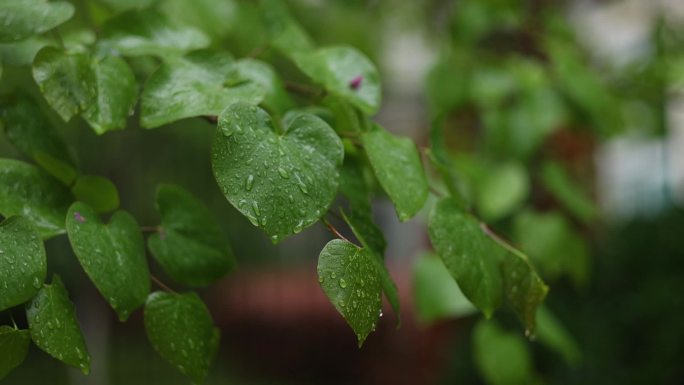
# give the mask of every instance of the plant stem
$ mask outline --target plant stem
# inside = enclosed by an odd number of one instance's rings
[[[327,219],[324,218],[322,219],[328,229],[333,235],[339,239],[341,239],[350,243],[353,243],[350,241],[339,232]]]
[[[157,285],[163,289],[167,292],[174,294],[178,294],[177,292],[172,289],[162,282],[157,278],[153,275],[150,275],[152,281]]]
[[[519,250],[513,246],[507,241],[497,234],[484,222],[480,222],[480,227],[484,233],[508,251],[526,261],[528,261],[528,257],[523,253]]]

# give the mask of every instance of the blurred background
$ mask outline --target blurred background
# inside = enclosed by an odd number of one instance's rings
[[[403,325],[395,330],[393,313],[387,308],[376,330],[359,350],[353,333],[325,297],[316,280],[317,254],[332,236],[319,224],[275,246],[224,200],[212,176],[209,152],[214,126],[195,118],[153,130],[140,129],[135,115],[126,130],[97,136],[79,119],[65,124],[53,119],[75,150],[84,173],[108,176],[120,190],[122,208],[133,213],[141,224],[155,226],[159,220],[154,209],[155,186],[162,181],[182,185],[202,199],[224,226],[240,266],[227,277],[201,293],[222,333],[222,344],[207,384],[631,384],[683,384],[684,376],[684,196],[684,3],[680,0],[414,0],[292,0],[287,3],[292,13],[318,44],[348,44],[359,48],[377,64],[383,79],[383,107],[375,120],[392,132],[412,137],[421,146],[431,146],[431,136],[444,135],[451,173],[458,173],[460,189],[480,216],[529,255],[552,290],[539,316],[540,330],[534,342],[527,339],[511,312],[503,308],[492,321],[484,322],[463,297],[431,250],[425,220],[433,201],[413,220],[400,224],[390,202],[378,192],[373,211],[389,245],[385,256],[401,295]],[[76,308],[93,359],[90,377],[65,367],[33,347],[26,362],[3,380],[2,384],[183,384],[189,382],[157,356],[145,338],[140,311],[123,325],[89,282],[70,250],[65,236],[47,241],[49,268],[63,277]],[[125,8],[155,6],[174,21],[201,28],[237,57],[254,55],[273,64],[287,82],[308,82],[289,61],[265,47],[266,33],[258,2],[245,0],[161,0],[157,1],[75,0],[76,17],[60,28],[63,35],[83,36],[84,26],[100,23]],[[18,89],[39,96],[29,69],[12,63],[9,44],[0,44],[4,64],[2,93]],[[141,80],[159,63],[144,57],[130,62]],[[0,156],[22,159],[21,155],[0,135]],[[150,260],[155,276],[165,276]],[[30,44],[50,44],[49,37]],[[22,311],[12,312],[21,324]]]

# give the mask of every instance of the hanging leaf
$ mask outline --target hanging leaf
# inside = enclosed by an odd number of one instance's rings
[[[30,335],[28,330],[21,330],[3,325],[0,328],[0,380],[7,376],[7,374],[22,363],[27,355],[30,343]]]
[[[173,294],[162,292],[155,292],[150,294],[145,304],[144,317],[145,329],[152,346],[162,357],[194,381],[200,384],[204,380],[213,360],[219,344],[220,336],[220,330],[214,327],[210,313],[202,301],[195,293]]]
[[[366,211],[359,209],[352,209],[352,211],[348,214],[342,210],[342,215],[345,221],[350,227],[354,234],[364,247],[367,247],[381,258],[383,258],[387,243],[382,232],[373,221],[371,215],[370,211]]]
[[[40,349],[68,365],[79,368],[87,375],[90,369],[90,356],[87,350],[84,339],[77,321],[73,305],[69,299],[68,294],[59,276],[54,275],[52,284],[43,286],[35,297],[27,307],[26,314],[32,340]]]
[[[532,365],[532,358],[524,339],[517,334],[509,333],[502,329],[492,320],[487,321],[483,320],[477,324],[473,333],[473,353],[476,366],[484,378],[487,384],[496,385],[531,384],[536,383]]]
[[[119,57],[111,56],[100,60],[93,61],[91,65],[94,74],[97,96],[92,102],[88,109],[84,111],[83,117],[98,135],[111,130],[124,129],[127,124],[127,118],[133,114],[138,92],[138,88],[135,76],[125,60]]]
[[[44,246],[36,229],[27,219],[17,216],[13,216],[0,223],[0,311],[23,303],[31,299],[40,288],[45,279],[47,272],[46,256]]]
[[[518,251],[507,253],[503,261],[503,266],[504,286],[507,300],[523,323],[525,327],[525,334],[530,337],[534,337],[536,328],[536,313],[538,308],[544,300],[548,292],[548,287],[538,275],[528,260],[527,256]]]
[[[125,321],[133,311],[144,303],[150,289],[150,278],[145,256],[144,241],[138,225],[134,218],[125,211],[116,211],[108,224],[103,224],[95,211],[84,203],[76,202],[70,208],[66,218],[67,233],[74,252],[85,271],[103,296],[117,313],[121,321]]]
[[[339,137],[324,121],[310,114],[298,114],[291,119],[282,133],[275,132],[271,119],[265,111],[257,107],[242,103],[236,103],[227,108],[219,117],[218,128],[213,147],[212,164],[215,177],[223,193],[232,205],[269,236],[273,242],[277,242],[292,234],[298,233],[325,215],[337,192],[339,174],[338,169],[343,161],[343,148]]]
[[[75,183],[71,188],[72,193],[76,199],[89,205],[98,213],[104,213],[116,210],[119,206],[119,196],[118,191],[112,182],[108,179],[100,176],[83,175],[78,177]]]
[[[166,272],[175,280],[181,283],[192,286],[205,286],[222,277],[234,266],[235,262],[231,248],[225,235],[219,225],[205,206],[188,192],[178,186],[163,184],[157,187],[156,206],[161,216],[161,224],[157,233],[153,234],[148,240],[148,244],[150,251]]]
[[[9,42],[21,40],[28,37],[46,32],[70,19],[74,13],[74,6],[70,3],[61,1],[51,2],[44,0],[3,0],[3,4],[0,8],[0,42]]]

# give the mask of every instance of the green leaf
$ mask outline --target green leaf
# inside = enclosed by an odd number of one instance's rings
[[[428,182],[415,144],[408,138],[395,136],[385,130],[378,125],[374,125],[372,129],[362,135],[362,142],[380,184],[394,204],[400,221],[405,221],[413,217],[423,206],[428,196]]]
[[[181,58],[171,60],[161,65],[150,77],[146,83],[141,99],[141,123],[144,127],[151,128],[185,118],[206,115],[216,116],[225,108],[234,102],[244,102],[252,104],[257,104],[263,100],[266,91],[260,84],[250,81],[234,85],[229,83],[229,76],[235,64],[231,55],[224,52],[198,51]]]
[[[330,110],[333,116],[333,123],[330,124],[338,133],[357,133],[362,131],[363,127],[363,119],[366,119],[358,109],[344,99],[335,95],[329,94],[322,100],[322,104]]]
[[[331,93],[339,96],[348,101],[368,115],[375,114],[379,109],[381,101],[381,95],[380,76],[374,64],[362,53],[354,48],[346,46],[332,46],[311,52],[299,53],[294,56],[295,63],[304,73]]]
[[[298,53],[311,51],[315,46],[311,38],[295,19],[293,19],[283,1],[279,0],[260,0],[260,9],[268,34],[271,45],[286,55],[291,56]]]
[[[530,384],[535,383],[531,355],[524,339],[518,335],[510,333],[500,328],[493,320],[487,321],[482,320],[477,324],[473,333],[473,352],[476,365],[488,385],[507,385]]]
[[[7,309],[25,302],[32,298],[41,286],[47,274],[47,264],[44,246],[35,227],[25,217],[13,216],[0,223],[0,283],[0,311]]]
[[[68,121],[74,116],[87,109],[97,96],[97,84],[95,76],[90,67],[90,59],[88,55],[83,53],[67,53],[57,48],[47,46],[38,52],[33,63],[33,76],[40,89],[49,105],[57,112],[64,121]]]
[[[536,329],[536,313],[538,308],[544,300],[548,292],[549,288],[538,275],[526,256],[520,252],[508,252],[503,260],[503,265],[504,287],[507,299],[513,309],[523,323],[525,328],[525,334],[530,337],[534,337]]]
[[[76,202],[70,208],[66,218],[67,233],[74,252],[85,271],[103,296],[117,313],[121,321],[125,321],[132,311],[144,303],[150,289],[149,269],[146,262],[144,240],[137,223],[131,215],[123,211],[118,211],[113,214],[109,224],[103,224],[95,211],[84,203]]]
[[[78,171],[72,156],[63,139],[33,99],[26,94],[21,93],[0,106],[0,118],[9,141],[18,149],[25,154],[33,158],[42,168],[65,184],[70,185],[77,176]]]
[[[430,215],[428,227],[430,239],[438,254],[468,300],[483,312],[488,319],[496,309],[501,304],[503,284],[500,271],[499,262],[504,254],[504,250],[485,234],[478,220],[462,211],[452,199],[446,198],[439,201],[434,207]]]
[[[7,66],[30,66],[39,50],[45,46],[51,44],[51,40],[41,36],[34,36],[23,40],[10,43],[4,43],[0,44],[0,60]]]
[[[350,207],[352,211],[359,210],[367,213],[372,216],[371,199],[371,192],[364,174],[365,169],[358,156],[346,151],[343,166],[340,171],[340,193],[344,195],[349,202]]]
[[[477,203],[478,209],[483,218],[488,221],[495,221],[501,219],[520,206],[527,197],[530,190],[530,182],[526,170],[522,165],[512,162],[491,167],[481,178],[478,184],[478,198]]]
[[[322,119],[309,114],[297,114],[290,120],[282,134],[276,133],[269,115],[260,108],[242,103],[236,103],[224,110],[219,117],[218,128],[213,147],[212,164],[215,177],[223,193],[232,205],[276,242],[313,224],[327,212],[337,192],[340,167],[343,159],[343,146],[338,136]]]
[[[26,163],[9,159],[0,159],[0,215],[7,217],[14,215],[21,215],[30,220],[37,228],[42,238],[48,238],[65,232],[64,220],[67,210],[73,199],[67,188],[55,179],[44,173],[36,167]]]
[[[587,222],[596,218],[598,214],[596,207],[585,191],[582,190],[580,186],[573,181],[567,172],[560,164],[552,162],[547,162],[542,167],[542,171],[541,178],[544,185],[572,214],[582,221]]]
[[[384,252],[387,244],[382,232],[374,222],[371,216],[372,212],[359,209],[352,209],[350,213],[348,214],[341,209],[344,220],[350,227],[354,234],[364,247],[368,248],[378,255],[380,258],[384,258]]]
[[[68,365],[80,368],[86,375],[90,369],[90,357],[76,317],[73,305],[69,299],[68,294],[59,276],[55,275],[51,284],[43,286],[27,307],[26,314],[32,340],[40,349]]]
[[[8,373],[23,362],[28,352],[30,341],[30,335],[28,330],[20,330],[4,325],[0,327],[0,379],[6,377]]]
[[[150,293],[145,305],[144,316],[145,329],[152,346],[162,357],[183,373],[199,384],[203,381],[213,360],[219,344],[220,336],[220,330],[214,327],[212,318],[207,308],[201,300],[195,293],[175,294],[160,292]]]
[[[161,225],[157,233],[150,236],[148,243],[150,251],[169,276],[181,283],[192,286],[205,286],[222,277],[234,266],[235,262],[230,245],[222,229],[205,206],[188,192],[178,186],[163,184],[158,186],[156,197],[156,206],[161,216]]]
[[[282,114],[287,110],[292,107],[293,103],[289,95],[285,89],[283,83],[272,67],[267,63],[257,60],[247,58],[239,60],[235,63],[234,70],[237,76],[237,80],[241,82],[248,81],[260,86],[264,90],[265,94],[263,104],[267,107]]]
[[[470,315],[477,311],[464,295],[440,259],[434,255],[425,255],[417,260],[413,270],[413,289],[417,314],[423,322],[432,322],[447,318],[458,318]]]
[[[138,92],[138,86],[134,74],[126,61],[119,57],[112,56],[93,61],[91,65],[94,74],[97,93],[97,97],[83,114],[84,118],[97,134],[102,134],[108,131],[125,128],[127,124],[127,118],[133,114]]]
[[[320,285],[325,293],[337,310],[344,318],[357,336],[360,347],[366,338],[374,329],[381,312],[381,279],[377,266],[377,257],[367,250],[358,247],[346,241],[336,239],[330,241],[320,253],[317,268]]]
[[[238,14],[238,4],[233,0],[225,0],[221,1],[209,0],[195,0],[191,1],[183,0],[167,0],[159,4],[161,11],[177,24],[188,25],[203,31],[216,40],[226,37],[231,30],[235,28]]]
[[[201,31],[191,27],[171,22],[164,15],[152,10],[136,10],[123,13],[109,20],[103,27],[101,44],[106,49],[117,52],[125,56],[142,56],[149,55],[161,57],[179,56],[190,51],[207,47],[210,43],[209,37]]]
[[[70,19],[74,13],[74,6],[69,3],[60,1],[54,2],[48,2],[44,0],[3,0],[2,8],[0,6],[0,42],[8,42],[20,40],[35,35],[43,33],[52,29]]]
[[[89,205],[98,213],[104,213],[116,210],[119,206],[119,195],[115,185],[108,179],[100,176],[82,175],[76,181],[71,190],[76,199]]]
[[[571,334],[566,329],[560,321],[545,306],[541,306],[537,313],[537,334],[539,342],[545,345],[562,356],[566,363],[572,367],[576,367],[582,359],[582,355],[577,342]]]

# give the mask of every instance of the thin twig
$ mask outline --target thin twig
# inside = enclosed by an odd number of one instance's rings
[[[524,260],[528,260],[527,256],[503,238],[497,234],[484,222],[480,222],[480,227],[484,233],[500,245],[510,252],[523,259]]]
[[[155,226],[140,226],[140,230],[143,232],[155,232],[159,231],[159,227]]]
[[[157,285],[166,291],[173,294],[178,294],[177,292],[172,289],[162,282],[157,278],[153,275],[150,275],[152,281]]]
[[[339,232],[327,219],[323,218],[323,222],[324,222],[328,229],[334,236],[347,242],[352,243],[351,241],[350,241]]]

